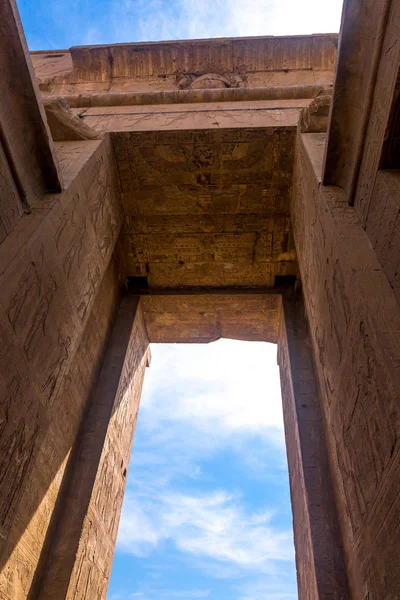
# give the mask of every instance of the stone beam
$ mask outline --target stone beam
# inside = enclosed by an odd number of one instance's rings
[[[63,98],[44,101],[44,105],[47,119],[53,141],[87,140],[94,139],[99,139],[99,133],[93,130],[80,119],[77,115],[72,113],[68,104]]]
[[[56,157],[45,115],[40,99],[34,73],[17,9],[14,0],[3,0],[0,4],[0,140],[3,153],[7,159],[8,169],[12,175],[21,202],[27,209],[43,192],[61,192],[62,185]],[[0,156],[2,163],[5,158]]]
[[[113,328],[100,373],[92,394],[91,403],[84,419],[76,445],[72,452],[67,474],[53,518],[53,529],[39,567],[32,598],[39,600],[85,598],[105,599],[111,568],[132,445],[145,369],[149,362],[149,345],[139,297],[127,296],[122,299]]]
[[[77,109],[80,117],[86,124],[99,131],[110,132],[151,131],[194,130],[233,128],[231,129],[256,128],[295,128],[298,122],[300,110],[309,103],[310,99],[300,100],[272,100],[248,102],[202,103],[192,104],[140,106],[95,107],[86,109]]]
[[[314,370],[311,342],[302,299],[299,294],[284,297],[278,344],[278,361],[280,368],[283,410],[292,506],[299,600],[342,600],[349,597],[345,560],[337,516],[320,403],[321,397],[318,390]]]
[[[323,181],[324,185],[334,185],[343,188],[349,196],[350,203],[353,199],[370,112],[381,54],[386,22],[391,0],[346,0],[344,4],[338,52],[338,59],[328,133],[329,132],[324,161]]]
[[[264,341],[276,343],[277,339],[281,310],[281,297],[278,292],[270,294],[232,292],[220,293],[218,289],[213,293],[198,293],[174,294],[173,290],[168,294],[142,296],[142,304],[150,342],[161,343],[208,343],[222,338],[226,338],[251,341]]]
[[[208,89],[168,90],[141,92],[106,92],[79,93],[62,96],[71,108],[80,108],[152,105],[181,104],[220,102],[232,102],[278,100],[296,100],[312,99],[332,88],[326,88],[322,85],[288,85],[263,87],[239,88],[212,88]],[[58,96],[52,95],[43,95],[44,101],[51,101]]]

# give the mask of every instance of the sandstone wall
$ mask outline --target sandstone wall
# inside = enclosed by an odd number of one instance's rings
[[[9,166],[3,146],[0,141],[0,243],[4,240],[22,216],[23,212],[22,202],[20,200],[18,191]]]
[[[323,398],[323,407],[336,493],[354,598],[396,599],[400,588],[399,549],[398,541],[400,498],[398,494],[400,409],[399,405],[400,373],[399,365],[400,347],[400,312],[399,305],[387,276],[387,266],[380,263],[354,208],[349,206],[346,195],[338,188],[320,186],[323,145],[314,134],[299,134],[292,205],[293,228],[308,316],[318,379]]]
[[[372,245],[390,283],[399,302],[400,302],[400,270],[399,266],[400,248],[400,170],[378,171],[375,182],[367,215],[365,228]]]
[[[61,194],[43,196],[33,205],[31,214],[23,216],[0,245],[0,394],[2,398],[0,420],[0,598],[17,600],[28,596],[68,460],[101,358],[120,291],[117,269],[112,254],[121,223],[120,205],[113,184],[113,163],[108,139],[94,142],[70,142],[57,145],[58,157],[69,187]]]

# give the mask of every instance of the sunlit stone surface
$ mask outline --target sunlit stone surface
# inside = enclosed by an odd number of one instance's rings
[[[222,337],[278,342],[300,599],[395,599],[400,589],[398,529],[400,505],[398,492],[399,448],[400,214],[398,73],[399,69],[399,2],[350,0],[346,2],[338,57],[336,35],[210,40],[72,48],[68,51],[28,53],[14,0],[0,3],[0,559],[0,597],[5,600],[101,599],[106,595],[144,371],[150,360],[148,342],[208,342]]]

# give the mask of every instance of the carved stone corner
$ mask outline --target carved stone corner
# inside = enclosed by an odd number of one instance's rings
[[[96,140],[102,138],[102,133],[85,124],[83,120],[72,113],[69,105],[65,99],[60,98],[48,99],[44,101],[44,106],[49,127],[54,141]]]
[[[323,90],[317,97],[312,100],[310,104],[301,111],[299,123],[300,131],[303,133],[327,133],[329,112],[332,98],[332,90]]]

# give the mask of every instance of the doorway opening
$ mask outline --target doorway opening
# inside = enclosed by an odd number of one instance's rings
[[[152,344],[152,366],[146,373],[107,600],[162,600],[204,598],[211,600],[296,600],[297,591],[288,472],[283,426],[282,403],[275,344],[222,339],[210,344]]]

